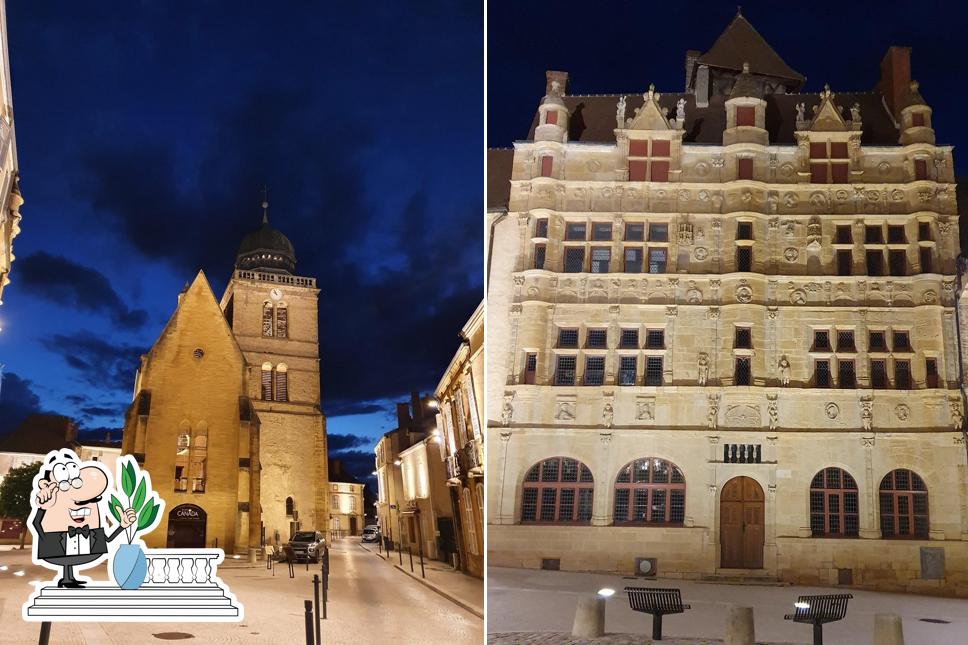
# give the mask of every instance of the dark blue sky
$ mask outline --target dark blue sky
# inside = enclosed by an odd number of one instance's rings
[[[681,92],[684,85],[684,54],[687,49],[706,51],[736,14],[736,2],[641,2],[635,1],[519,3],[508,0],[491,0],[488,4],[488,147],[509,147],[513,141],[524,139],[545,87],[544,72],[549,68],[570,72],[570,94],[642,93],[653,82],[659,92]],[[903,2],[782,2],[762,0],[742,3],[742,13],[791,67],[808,77],[804,92],[819,92],[827,82],[834,92],[872,90],[879,78],[879,64],[889,45],[912,46],[912,76],[921,83],[921,93],[934,111],[932,116],[939,143],[957,145],[968,139],[968,121],[961,116],[968,99],[963,48],[968,19],[962,3],[937,1]],[[968,154],[955,151],[956,170],[968,173]]]
[[[270,221],[293,240],[299,260],[298,273],[318,277],[323,409],[328,414],[332,448],[364,474],[372,470],[372,446],[378,434],[392,427],[392,402],[434,387],[458,344],[457,333],[482,296],[482,235],[483,9],[480,3],[440,0],[413,2],[138,2],[116,0],[96,2],[8,2],[8,28],[19,161],[25,203],[13,270],[0,312],[0,363],[7,364],[0,399],[0,433],[32,409],[73,415],[86,428],[121,428],[139,355],[153,343],[174,308],[180,288],[203,268],[220,298],[242,236],[260,223],[261,185],[269,183]]]

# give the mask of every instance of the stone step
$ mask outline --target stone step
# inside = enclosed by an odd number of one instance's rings
[[[34,601],[35,606],[85,606],[88,602],[97,601],[98,606],[110,607],[123,606],[203,606],[207,607],[218,606],[226,606],[231,604],[230,598],[223,596],[182,596],[130,595],[125,598],[115,598],[108,600],[104,598],[95,596],[87,599],[77,597],[39,596]]]
[[[88,598],[94,595],[102,598],[121,597],[127,598],[136,593],[141,595],[150,594],[160,596],[224,596],[223,589],[215,585],[158,585],[146,584],[135,590],[126,590],[113,585],[102,583],[94,583],[79,589],[65,588],[59,588],[55,586],[46,586],[41,589],[40,595],[45,597]]]
[[[208,617],[218,620],[229,620],[240,615],[239,609],[219,586],[211,585],[171,585],[149,584],[134,590],[124,590],[108,583],[94,583],[82,589],[72,589],[47,586],[40,589],[27,611],[28,616],[39,618],[61,616],[76,617],[76,620],[127,620],[140,618],[144,620],[176,620],[182,617]]]
[[[120,606],[34,606],[29,607],[27,613],[31,617],[58,616],[72,616],[90,619],[118,617],[120,616],[141,617],[148,621],[169,618],[176,619],[180,617],[194,616],[233,617],[240,615],[238,608],[233,606],[207,607],[201,607],[197,605],[181,606],[150,606],[142,607]]]

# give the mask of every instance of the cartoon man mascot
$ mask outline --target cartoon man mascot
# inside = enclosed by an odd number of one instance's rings
[[[137,514],[131,507],[120,513],[120,524],[108,535],[101,518],[100,504],[104,493],[110,484],[110,473],[98,462],[81,462],[73,451],[64,449],[51,454],[34,481],[36,495],[32,498],[33,512],[30,527],[34,535],[35,561],[44,560],[53,568],[63,567],[63,574],[57,583],[57,587],[80,588],[88,582],[74,578],[73,569],[78,566],[93,566],[106,556],[108,543],[113,540],[125,529],[137,521]]]

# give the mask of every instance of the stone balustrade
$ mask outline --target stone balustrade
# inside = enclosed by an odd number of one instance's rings
[[[296,276],[259,271],[241,270],[236,270],[234,277],[238,279],[251,280],[303,287],[311,287],[315,288],[316,284],[315,278]]]
[[[184,549],[146,549],[146,556],[148,565],[145,584],[174,585],[215,585],[216,567],[225,558],[221,551],[213,550],[200,550],[196,552]]]

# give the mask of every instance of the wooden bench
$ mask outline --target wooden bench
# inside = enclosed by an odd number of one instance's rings
[[[628,594],[631,610],[651,614],[653,618],[652,640],[662,640],[662,619],[664,615],[670,614],[683,613],[685,609],[690,609],[690,605],[683,605],[681,598],[680,590],[673,588],[655,588],[627,587],[623,590]]]
[[[813,625],[813,645],[823,645],[822,624],[842,620],[846,615],[848,600],[853,598],[851,594],[829,594],[827,595],[808,595],[800,596],[795,604],[796,610],[794,614],[784,616],[784,620],[790,620],[801,623],[808,623]]]

